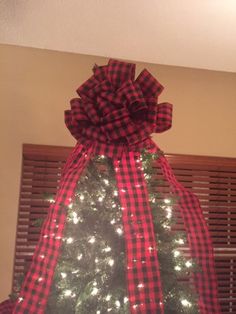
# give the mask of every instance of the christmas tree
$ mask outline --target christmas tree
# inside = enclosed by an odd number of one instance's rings
[[[40,238],[30,267],[22,285],[13,313],[22,314],[46,313],[97,314],[112,313],[153,314],[196,313],[207,314],[220,313],[217,295],[217,289],[211,241],[197,198],[177,181],[164,155],[151,139],[151,134],[155,132],[163,132],[171,127],[172,106],[167,103],[157,104],[157,98],[163,89],[162,85],[145,69],[135,80],[135,65],[111,59],[107,66],[94,66],[94,75],[76,90],[81,98],[71,99],[71,110],[66,111],[66,125],[78,142],[68,159],[64,168],[59,188],[42,227]],[[180,232],[175,226],[180,214],[183,222],[184,232]],[[154,163],[162,174],[162,179],[155,179]],[[182,247],[188,247],[190,254],[184,254]]]
[[[121,207],[119,201],[113,165],[112,160],[103,156],[99,156],[89,163],[85,173],[81,178],[77,186],[73,202],[69,205],[61,256],[60,256],[55,273],[52,288],[47,307],[46,313],[107,313],[107,312],[124,314],[129,313],[129,301],[126,286],[126,273],[125,246]],[[197,297],[193,289],[187,284],[183,285],[179,280],[183,275],[189,275],[189,272],[197,269],[193,261],[185,258],[178,249],[182,245],[186,244],[186,236],[181,232],[172,232],[171,227],[175,222],[173,210],[175,200],[170,197],[163,199],[161,194],[149,192],[159,252],[159,254],[165,313],[198,313]],[[140,161],[143,166],[144,175],[151,191],[151,182],[154,174],[152,162],[158,156],[154,154],[142,153]],[[138,289],[144,289],[144,283],[138,283]]]

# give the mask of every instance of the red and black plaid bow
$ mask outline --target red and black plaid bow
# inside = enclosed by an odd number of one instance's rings
[[[129,293],[130,313],[151,314],[164,313],[160,275],[157,251],[147,189],[139,158],[141,149],[145,148],[152,152],[156,152],[158,148],[150,139],[151,132],[163,132],[171,127],[172,115],[172,107],[169,103],[157,104],[157,98],[163,88],[160,84],[146,69],[135,79],[135,64],[110,60],[108,65],[94,68],[94,75],[76,90],[81,98],[71,99],[71,110],[65,111],[65,119],[67,127],[75,138],[80,141],[70,155],[64,168],[60,187],[42,229],[41,236],[33,257],[33,261],[25,279],[14,313],[44,313],[61,244],[66,215],[66,207],[71,202],[77,181],[92,156],[96,155],[105,155],[113,159],[120,201],[123,211],[123,220],[126,244],[127,262],[127,288]],[[199,309],[202,314],[219,314],[220,310],[217,297],[217,289],[211,242],[197,199],[177,182],[164,156],[160,160],[160,166],[173,191],[180,196],[181,211],[187,232],[192,255],[197,258],[203,271],[194,277],[196,287],[199,297]],[[140,235],[134,238],[134,233]]]

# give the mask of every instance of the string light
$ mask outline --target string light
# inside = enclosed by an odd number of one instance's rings
[[[182,305],[186,307],[190,307],[193,305],[186,299],[182,299],[184,300],[181,300]]]
[[[105,179],[103,180],[104,182],[108,187],[109,183],[109,180]]]
[[[109,295],[107,295],[105,299],[106,301],[110,301],[111,297],[110,293]]]
[[[85,197],[84,196],[82,193],[80,196],[80,200],[83,201]]]
[[[185,264],[187,268],[188,266],[188,268],[192,267],[192,262],[191,261],[187,261]]]
[[[177,271],[181,271],[181,267],[178,265],[176,266],[175,267],[176,272]]]
[[[124,304],[126,304],[129,300],[127,297],[124,297]]]
[[[84,254],[79,254],[77,257],[78,260],[81,260],[83,255]]]
[[[72,291],[68,289],[64,291],[64,295],[67,297],[72,295]]]
[[[174,257],[178,257],[180,255],[180,251],[176,250],[174,252]]]
[[[114,260],[113,259],[109,259],[108,263],[110,267],[111,265],[111,268],[114,264]]]
[[[61,276],[63,279],[67,277],[67,274],[63,272],[62,271]]]
[[[171,200],[169,199],[164,199],[164,203],[166,204],[170,204],[171,202]]]
[[[181,237],[181,239],[176,239],[175,242],[182,245],[183,243],[184,245],[184,241]]]
[[[119,308],[120,306],[120,301],[116,300],[115,303],[116,307]]]
[[[97,296],[98,291],[99,291],[97,287],[94,287],[91,293],[91,295],[95,296],[96,294]]]
[[[123,234],[123,230],[121,228],[117,228],[116,231],[119,235],[122,235]]]
[[[108,246],[102,250],[105,252],[110,252],[111,251],[111,247]]]
[[[69,244],[73,243],[74,239],[71,237],[70,237],[66,239],[66,242]]]
[[[97,239],[93,236],[89,238],[91,239],[88,240],[89,243],[93,244],[96,240]]]

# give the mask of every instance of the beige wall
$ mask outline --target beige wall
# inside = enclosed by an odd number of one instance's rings
[[[13,259],[19,188],[22,143],[61,145],[67,146],[74,145],[74,141],[64,125],[63,111],[69,108],[69,100],[76,96],[76,88],[91,75],[91,69],[95,63],[100,65],[106,63],[107,59],[98,57],[5,45],[0,45],[0,142],[1,146],[0,163],[0,214],[0,300],[4,299],[10,291]],[[236,147],[235,143],[236,127],[235,123],[236,111],[236,74],[177,67],[138,63],[137,73],[144,67],[151,71],[165,87],[159,101],[168,101],[174,103],[173,129],[163,134],[155,136],[155,140],[164,151],[172,153],[179,153],[236,157]]]

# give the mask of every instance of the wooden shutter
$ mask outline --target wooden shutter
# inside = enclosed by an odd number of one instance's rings
[[[177,178],[184,186],[192,191],[199,198],[203,212],[205,218],[212,238],[214,250],[216,271],[218,280],[218,288],[222,313],[236,313],[236,158],[205,157],[201,156],[171,155],[166,155]]]
[[[218,280],[218,287],[222,313],[236,313],[236,158],[227,158],[195,156],[168,154],[167,157],[178,180],[187,188],[191,190],[197,195],[200,201],[205,219],[209,227],[214,247],[216,269]],[[39,237],[40,228],[35,225],[35,221],[40,218],[45,218],[50,204],[45,199],[45,195],[50,194],[55,194],[57,189],[60,178],[60,174],[66,158],[71,150],[69,147],[62,147],[35,145],[24,144],[23,150],[22,173],[19,206],[13,281],[13,288],[15,288],[17,276],[26,272],[32,257],[34,249]]]
[[[18,220],[16,237],[15,254],[13,280],[13,290],[17,290],[17,285],[21,276],[25,274],[30,264],[35,247],[39,238],[40,230],[40,219],[44,219],[47,213],[50,204],[46,197],[49,195],[55,195],[58,185],[60,179],[60,175],[67,156],[71,150],[71,148],[51,146],[23,144],[22,169],[19,203]]]

